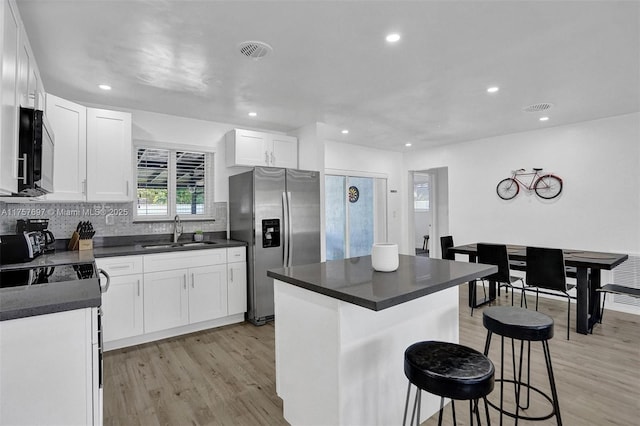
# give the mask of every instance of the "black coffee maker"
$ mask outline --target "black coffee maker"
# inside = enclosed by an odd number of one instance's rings
[[[45,218],[39,218],[37,219],[21,219],[17,220],[16,229],[16,233],[31,232],[38,232],[41,234],[44,245],[44,252],[47,252],[55,250],[55,238],[52,232],[47,229],[49,220]]]

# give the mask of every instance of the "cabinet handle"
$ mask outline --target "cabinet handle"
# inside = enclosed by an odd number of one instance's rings
[[[187,287],[187,276],[185,273],[183,277],[184,279],[183,287],[186,291]]]
[[[87,194],[87,181],[86,179],[82,181],[82,194]]]
[[[271,152],[271,164],[274,165],[275,165],[275,156],[273,152]]]
[[[233,282],[234,278],[233,280],[233,268],[231,268],[230,271],[231,278],[231,282]]]
[[[139,298],[140,294],[140,280],[137,280],[137,295]]]
[[[195,284],[194,273],[192,273],[191,276],[191,284],[192,288],[195,288]]]
[[[114,266],[110,266],[109,269],[113,270],[128,269],[129,267],[129,265],[112,265]]]
[[[129,196],[129,182],[127,179],[126,184],[126,196]]]
[[[268,165],[269,165],[269,155],[268,151],[265,151],[265,164]]]
[[[22,179],[22,183],[26,185],[27,183],[27,155],[26,153],[20,158],[18,158],[18,162],[22,162],[22,177],[18,176],[18,180]]]

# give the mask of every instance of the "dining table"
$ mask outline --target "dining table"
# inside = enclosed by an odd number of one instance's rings
[[[601,273],[602,270],[611,270],[629,258],[627,254],[614,253],[563,248],[565,265],[569,271],[568,275],[576,278],[576,332],[583,334],[590,334],[593,330],[594,325],[599,322],[602,314],[600,304]],[[526,270],[526,245],[506,244],[508,256],[512,269]],[[472,280],[469,284],[469,307],[477,307],[496,299],[496,282],[490,282],[488,296],[479,300],[476,296],[476,282]],[[470,243],[449,248],[450,252],[468,256],[470,262],[477,262],[477,243]]]

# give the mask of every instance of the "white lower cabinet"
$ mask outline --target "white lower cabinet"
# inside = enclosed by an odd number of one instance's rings
[[[145,274],[145,300],[144,304],[145,332],[152,332],[227,316],[227,269],[225,256],[225,263],[221,264],[149,273]]]
[[[143,334],[143,277],[141,273],[136,275],[116,276],[111,278],[110,286],[107,293],[104,293],[102,298],[103,320],[105,324],[104,331],[104,341],[106,342],[139,335]]]
[[[121,339],[142,335],[144,331],[143,320],[143,303],[144,297],[143,278],[143,256],[123,256],[122,257],[104,258],[95,259],[97,267],[107,272],[111,278],[107,291],[102,294],[103,328],[103,337],[105,343]]]
[[[172,270],[170,271],[154,272],[145,274],[145,281],[144,314],[145,332],[153,332],[180,326],[188,324],[189,318],[189,308],[187,282],[187,270]]]
[[[110,275],[109,289],[102,295],[103,323],[105,346],[108,350],[241,321],[247,305],[246,247],[227,248],[172,252],[135,256],[126,256],[96,259],[97,267],[104,270]]]
[[[9,320],[0,322],[0,425],[102,425],[102,401],[100,357],[98,345],[98,333],[97,308],[86,308],[68,311]]]
[[[246,252],[245,247],[228,248],[227,283],[228,295],[227,299],[228,315],[240,314],[246,312],[247,308],[247,275]]]
[[[190,284],[189,291],[189,322],[194,323],[223,317],[227,316],[227,266],[224,264],[189,269]]]

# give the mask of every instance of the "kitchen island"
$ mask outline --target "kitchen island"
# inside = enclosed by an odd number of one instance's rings
[[[276,391],[283,401],[284,418],[293,425],[378,425],[399,424],[402,418],[407,381],[403,371],[404,351],[410,344],[424,340],[458,341],[458,285],[497,272],[496,266],[400,255],[399,269],[393,272],[377,272],[372,269],[370,256],[270,270],[267,274],[274,279],[276,367]],[[439,409],[439,398],[423,393],[421,422]]]

